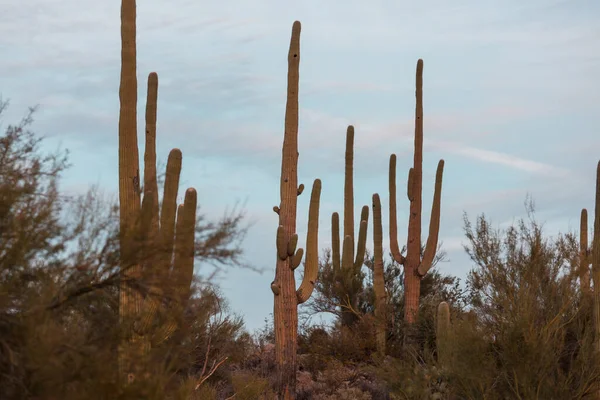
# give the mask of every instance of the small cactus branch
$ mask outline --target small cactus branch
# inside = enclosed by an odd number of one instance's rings
[[[349,269],[353,267],[354,262],[353,258],[352,239],[350,236],[345,236],[343,240],[342,248],[342,252],[341,269],[345,275]]]
[[[364,259],[366,250],[366,243],[368,226],[369,210],[369,206],[363,206],[361,214],[361,220],[359,228],[359,234],[357,244],[356,255],[354,265],[354,269],[359,272],[364,263]]]
[[[440,160],[437,169],[436,174],[434,194],[430,219],[429,232],[422,260],[418,269],[418,275],[423,276],[428,272],[432,265],[435,255],[437,249],[439,232],[440,220],[441,196],[444,160]]]
[[[339,220],[339,215],[336,211],[332,215],[332,265],[334,273],[339,272],[341,265],[340,243]]]
[[[279,215],[280,213],[280,208],[277,206],[273,206],[273,211],[277,214]]]
[[[590,262],[588,242],[588,216],[587,209],[583,208],[581,212],[580,227],[580,255],[579,270],[580,284],[582,292],[586,294],[589,294],[591,290],[590,283],[590,271],[589,266]]]
[[[156,162],[156,131],[157,109],[158,83],[158,78],[157,73],[153,72],[148,75],[147,88],[147,94],[145,120],[145,143],[144,166],[144,196],[143,203],[147,199],[151,200],[152,207],[151,212],[150,233],[149,237],[154,238],[158,237],[159,221],[159,208],[157,179]],[[145,204],[142,203],[142,209]]]
[[[298,236],[297,234],[293,234],[291,237],[290,241],[288,242],[287,249],[287,255],[289,256],[293,256],[296,251],[296,249],[298,241]]]
[[[271,284],[271,289],[275,296],[279,295],[280,291],[280,286],[273,281]]]
[[[285,232],[284,227],[281,225],[277,227],[276,242],[278,256],[281,261],[286,260],[288,256],[287,251],[287,244],[285,240]]]
[[[177,199],[180,176],[182,165],[182,152],[178,149],[172,149],[169,154],[167,162],[162,205],[160,219],[160,241],[161,251],[164,256],[160,268],[167,270],[170,265],[173,252],[175,235],[175,226],[177,207]]]
[[[396,155],[392,154],[390,157],[389,166],[389,214],[390,250],[395,261],[400,264],[404,264],[405,260],[404,256],[401,253],[398,242],[397,216],[396,185]]]
[[[174,264],[173,273],[174,271],[179,304],[182,310],[186,307],[189,297],[194,271],[195,243],[195,230],[197,203],[197,193],[195,189],[190,188],[186,190],[182,212],[181,230],[177,232],[176,239],[180,246],[181,257],[178,264]]]
[[[299,196],[303,193],[304,189],[304,184],[300,184],[297,191],[297,195]]]
[[[300,248],[292,255],[291,264],[291,269],[294,270],[300,265],[303,257],[304,251],[302,248]]]
[[[309,299],[313,291],[318,275],[318,234],[319,212],[321,188],[321,181],[317,178],[313,184],[309,208],[309,214],[306,247],[306,255],[304,275],[302,282],[296,293],[298,304],[302,304]]]

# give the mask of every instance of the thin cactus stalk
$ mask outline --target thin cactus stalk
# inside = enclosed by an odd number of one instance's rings
[[[342,325],[351,326],[357,319],[356,311],[358,299],[357,294],[360,289],[361,282],[359,274],[364,262],[366,247],[369,207],[366,205],[362,207],[358,241],[354,237],[354,202],[353,179],[354,139],[354,127],[350,125],[347,129],[346,140],[345,163],[344,206],[344,212],[342,250],[340,255],[339,217],[338,213],[332,213],[332,263],[336,288],[342,309]],[[356,255],[355,252],[355,242],[356,244]]]
[[[598,162],[597,169],[596,183],[595,204],[594,231],[592,250],[592,276],[594,288],[593,293],[593,318],[595,338],[595,350],[597,355],[600,355],[600,290],[597,288],[600,288],[600,234],[597,233],[600,232],[600,162]],[[600,400],[600,385],[596,385],[595,390],[595,398]]]
[[[446,366],[450,358],[449,338],[451,326],[450,319],[450,310],[447,302],[441,302],[438,306],[436,324],[436,336],[437,358],[440,365]]]
[[[296,20],[293,25],[288,57],[288,73],[287,96],[280,185],[280,205],[272,208],[279,216],[276,239],[277,257],[275,279],[270,285],[274,296],[274,323],[275,337],[276,383],[278,399],[294,399],[296,391],[296,374],[298,317],[297,306],[307,301],[313,292],[318,273],[318,225],[321,182],[318,178],[313,184],[310,202],[304,275],[301,285],[297,290],[294,270],[301,264],[303,249],[296,249],[298,238],[296,231],[297,197],[302,193],[303,185],[298,186],[297,168],[298,164],[298,98],[301,24]]]
[[[590,272],[591,256],[588,245],[588,216],[587,209],[583,208],[581,212],[580,227],[580,246],[579,269],[580,286],[583,294],[588,296],[591,292],[590,281]]]
[[[377,323],[376,331],[377,351],[381,357],[385,357],[386,352],[387,322],[387,300],[384,277],[383,248],[383,239],[382,218],[380,198],[378,194],[374,194],[372,199],[373,217],[374,264],[373,265],[373,286],[375,297],[375,315]]]
[[[407,248],[406,256],[402,256],[398,243],[396,200],[396,155],[392,154],[390,158],[389,177],[390,209],[390,245],[393,259],[404,266],[405,309],[404,318],[409,327],[414,325],[418,315],[420,288],[421,279],[431,268],[437,250],[440,218],[441,194],[444,160],[439,161],[436,173],[435,186],[428,236],[423,256],[421,258],[422,182],[423,142],[423,94],[422,90],[423,76],[423,60],[418,60],[416,72],[416,99],[415,120],[414,163],[408,174],[407,195],[410,202],[410,211],[408,227]]]
[[[180,324],[183,309],[187,306],[193,274],[196,192],[191,188],[186,192],[184,204],[177,213],[178,225],[175,233],[176,203],[182,159],[180,150],[174,149],[170,152],[167,166],[162,208],[160,216],[156,170],[156,132],[158,77],[156,73],[149,74],[146,107],[146,125],[144,167],[144,195],[141,201],[136,117],[137,97],[136,54],[136,0],[122,0],[121,15],[122,60],[120,90],[119,145],[119,174],[121,277],[119,301],[120,323],[124,330],[124,336],[119,348],[118,362],[119,376],[132,383],[144,370],[146,357],[152,347],[168,339]],[[156,329],[155,322],[159,309],[164,309],[166,323]],[[149,287],[148,292],[141,292],[141,287]],[[171,261],[174,251],[175,259],[173,266]]]

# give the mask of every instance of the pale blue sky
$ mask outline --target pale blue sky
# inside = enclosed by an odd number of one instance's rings
[[[390,152],[398,155],[400,244],[405,241],[408,202],[403,194],[407,170],[411,164],[414,106],[414,74],[417,58],[424,58],[425,151],[424,156],[424,236],[427,232],[435,168],[440,157],[445,159],[440,238],[451,259],[440,268],[463,278],[471,265],[461,248],[463,210],[473,217],[484,211],[498,226],[523,215],[525,194],[530,193],[536,202],[539,219],[545,220],[549,233],[576,229],[581,207],[593,208],[595,166],[600,156],[600,4],[595,0],[540,0],[374,1],[341,0],[290,2],[270,0],[235,1],[139,0],[138,5],[138,61],[140,142],[143,146],[143,114],[147,74],[155,70],[159,74],[158,159],[165,161],[170,148],[179,147],[184,152],[182,186],[196,186],[203,212],[219,216],[238,200],[247,202],[248,217],[254,223],[245,242],[247,260],[267,271],[261,275],[250,271],[230,270],[220,282],[234,310],[243,314],[250,329],[259,328],[272,309],[270,283],[274,277],[276,216],[271,209],[278,201],[288,47],[292,21],[301,20],[299,178],[308,188],[316,176],[323,180],[319,247],[330,246],[330,213],[342,210],[344,138],[347,124],[355,124],[355,215],[375,191],[381,194],[387,233],[387,172]],[[64,190],[79,193],[98,181],[106,191],[117,191],[117,136],[120,54],[119,1],[63,0],[0,0],[0,94],[12,102],[3,122],[16,122],[30,105],[39,104],[34,130],[49,137],[45,145],[70,148],[74,165],[65,178]],[[309,195],[299,197],[299,235],[304,243]],[[369,226],[369,248],[373,244]]]

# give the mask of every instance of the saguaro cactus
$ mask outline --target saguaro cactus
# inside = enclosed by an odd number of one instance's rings
[[[450,358],[449,337],[451,327],[450,320],[450,310],[447,302],[441,302],[438,306],[437,312],[436,329],[436,336],[437,358],[439,363],[443,366],[447,364]]]
[[[277,391],[279,399],[294,399],[296,384],[297,333],[298,323],[297,306],[308,300],[314,288],[318,273],[318,225],[321,182],[318,178],[314,181],[310,201],[304,276],[300,287],[296,290],[294,271],[301,264],[303,249],[297,249],[298,236],[296,232],[297,197],[302,193],[304,185],[298,186],[297,170],[298,162],[298,96],[301,22],[294,21],[288,57],[288,77],[285,119],[285,131],[283,143],[280,185],[280,205],[273,208],[280,217],[276,237],[277,257],[275,278],[271,285],[274,296],[274,318]]]
[[[144,199],[140,205],[139,156],[137,142],[136,108],[137,104],[136,49],[135,41],[136,7],[135,0],[122,0],[121,15],[122,55],[120,90],[119,149],[120,248],[121,258],[119,310],[120,322],[124,330],[124,337],[119,348],[119,376],[132,382],[143,371],[144,359],[152,345],[168,339],[177,327],[188,299],[193,273],[196,191],[190,188],[186,193],[184,204],[177,209],[176,201],[181,167],[181,153],[177,148],[171,151],[168,159],[162,208],[160,219],[156,170],[156,153],[155,149],[158,78],[154,72],[149,75],[146,111],[146,143],[144,181]],[[157,328],[154,323],[157,312],[161,308],[166,309],[166,322]],[[147,292],[141,291],[142,287],[150,287]],[[170,260],[175,252],[173,266]]]
[[[590,270],[591,256],[588,245],[588,216],[587,209],[583,208],[581,212],[580,227],[580,247],[579,270],[580,285],[582,292],[587,295],[591,293],[590,280]]]
[[[373,277],[373,285],[375,296],[375,316],[377,321],[376,336],[378,353],[381,357],[385,356],[386,349],[387,323],[387,300],[384,277],[383,250],[383,242],[381,206],[380,198],[378,194],[373,194],[372,200],[373,216],[373,230],[374,252]]]
[[[594,286],[593,295],[593,318],[595,337],[595,351],[600,355],[600,269],[600,234],[597,232],[600,232],[600,162],[598,162],[597,169],[596,185],[595,204],[594,232],[592,248],[592,277]],[[595,398],[600,400],[600,385],[596,385],[595,390]]]
[[[353,164],[354,154],[353,150],[354,138],[354,126],[348,126],[346,137],[345,166],[344,205],[344,225],[341,258],[340,254],[339,216],[337,212],[332,214],[332,261],[337,294],[342,304],[342,325],[351,326],[357,319],[356,311],[359,291],[362,284],[359,273],[364,263],[366,247],[369,207],[366,205],[362,207],[358,239],[356,243],[356,256],[355,253],[354,222]]]
[[[392,154],[390,158],[389,170],[390,220],[390,245],[392,254],[395,260],[404,266],[405,321],[410,326],[415,323],[418,313],[421,280],[431,267],[437,250],[440,217],[441,191],[444,160],[439,161],[436,174],[434,194],[428,236],[423,256],[421,258],[421,223],[422,201],[422,173],[423,151],[423,97],[422,88],[423,62],[420,58],[417,63],[416,78],[416,99],[414,153],[414,166],[409,170],[407,188],[407,195],[410,202],[410,211],[408,227],[407,248],[406,257],[402,255],[398,244],[396,200],[396,155]]]

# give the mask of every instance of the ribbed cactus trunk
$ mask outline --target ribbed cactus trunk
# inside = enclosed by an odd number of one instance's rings
[[[345,165],[344,202],[344,214],[342,248],[340,253],[339,213],[332,213],[332,263],[337,295],[341,304],[341,321],[343,326],[352,326],[358,319],[357,311],[358,303],[358,294],[362,287],[362,282],[359,278],[359,274],[364,262],[367,234],[369,209],[367,205],[362,206],[358,240],[354,238],[354,202],[353,179],[354,139],[354,126],[348,126],[346,137]]]
[[[598,356],[600,356],[600,273],[600,161],[597,166],[595,205],[594,232],[592,252],[592,275],[594,287],[593,294],[593,318],[595,337],[595,350]],[[596,384],[595,391],[595,398],[600,400],[600,384]]]
[[[296,232],[297,198],[303,191],[303,185],[298,185],[297,171],[298,163],[298,88],[299,84],[300,36],[301,27],[300,22],[294,21],[288,57],[288,80],[285,119],[285,129],[282,154],[282,164],[280,184],[280,205],[273,208],[279,216],[279,224],[276,237],[277,257],[275,278],[271,285],[274,296],[274,315],[276,374],[276,389],[279,399],[294,399],[296,392],[297,331],[298,323],[297,306],[308,300],[314,288],[318,273],[318,224],[321,183],[318,179],[314,181],[310,200],[304,277],[300,286],[296,291],[295,270],[301,263],[303,250],[297,248],[298,236]]]
[[[373,280],[373,286],[375,297],[375,314],[377,326],[376,331],[377,350],[380,357],[385,357],[386,353],[387,321],[387,300],[384,276],[383,249],[383,234],[382,223],[381,202],[378,194],[374,194],[372,207],[373,209],[373,229],[374,251]]]
[[[413,167],[409,170],[407,186],[407,196],[410,202],[410,210],[408,226],[407,249],[406,256],[402,256],[398,243],[396,200],[396,157],[393,153],[390,158],[389,179],[390,201],[390,244],[392,254],[395,260],[404,266],[404,295],[405,305],[404,318],[407,325],[406,338],[408,342],[414,342],[414,335],[413,328],[418,316],[420,289],[421,280],[431,267],[437,250],[440,216],[442,177],[443,173],[444,161],[440,159],[436,172],[435,187],[428,236],[423,256],[421,257],[422,182],[423,142],[423,60],[418,60],[416,74],[416,96],[414,154]]]
[[[450,309],[447,302],[442,302],[438,305],[436,323],[436,336],[437,358],[438,362],[442,367],[447,366],[450,359],[450,352],[449,339],[451,326],[450,321]]]
[[[184,204],[177,208],[177,198],[182,161],[181,150],[173,149],[168,156],[162,207],[159,214],[159,207],[156,165],[156,133],[158,78],[156,73],[149,74],[146,107],[146,120],[144,170],[144,196],[141,202],[136,114],[137,100],[136,55],[136,0],[122,0],[121,17],[122,51],[121,80],[120,84],[119,155],[120,242],[121,254],[119,313],[123,336],[118,351],[119,378],[130,383],[141,377],[147,377],[146,361],[151,349],[171,337],[182,321],[183,312],[189,298],[193,274],[197,197],[196,192],[192,187],[186,191]],[[158,325],[156,317],[159,309],[164,309],[164,322]],[[167,305],[163,301],[165,297],[172,299]],[[141,292],[141,287],[147,287],[147,291]]]
[[[586,297],[591,294],[590,277],[590,271],[589,267],[591,259],[588,243],[588,214],[586,209],[582,209],[580,223],[580,246],[579,269],[580,287],[582,292]]]
[[[121,9],[121,69],[119,95],[120,101],[119,126],[119,185],[120,221],[121,275],[119,316],[122,324],[130,324],[133,317],[140,312],[142,301],[141,294],[127,285],[127,279],[139,279],[141,275],[141,267],[137,261],[136,250],[137,245],[136,240],[138,219],[140,211],[140,190],[139,159],[137,141],[137,111],[136,40],[136,0],[122,0]],[[129,337],[127,342],[122,343],[119,349],[119,367],[122,377],[132,373],[132,359],[136,357],[134,341],[135,337]]]

